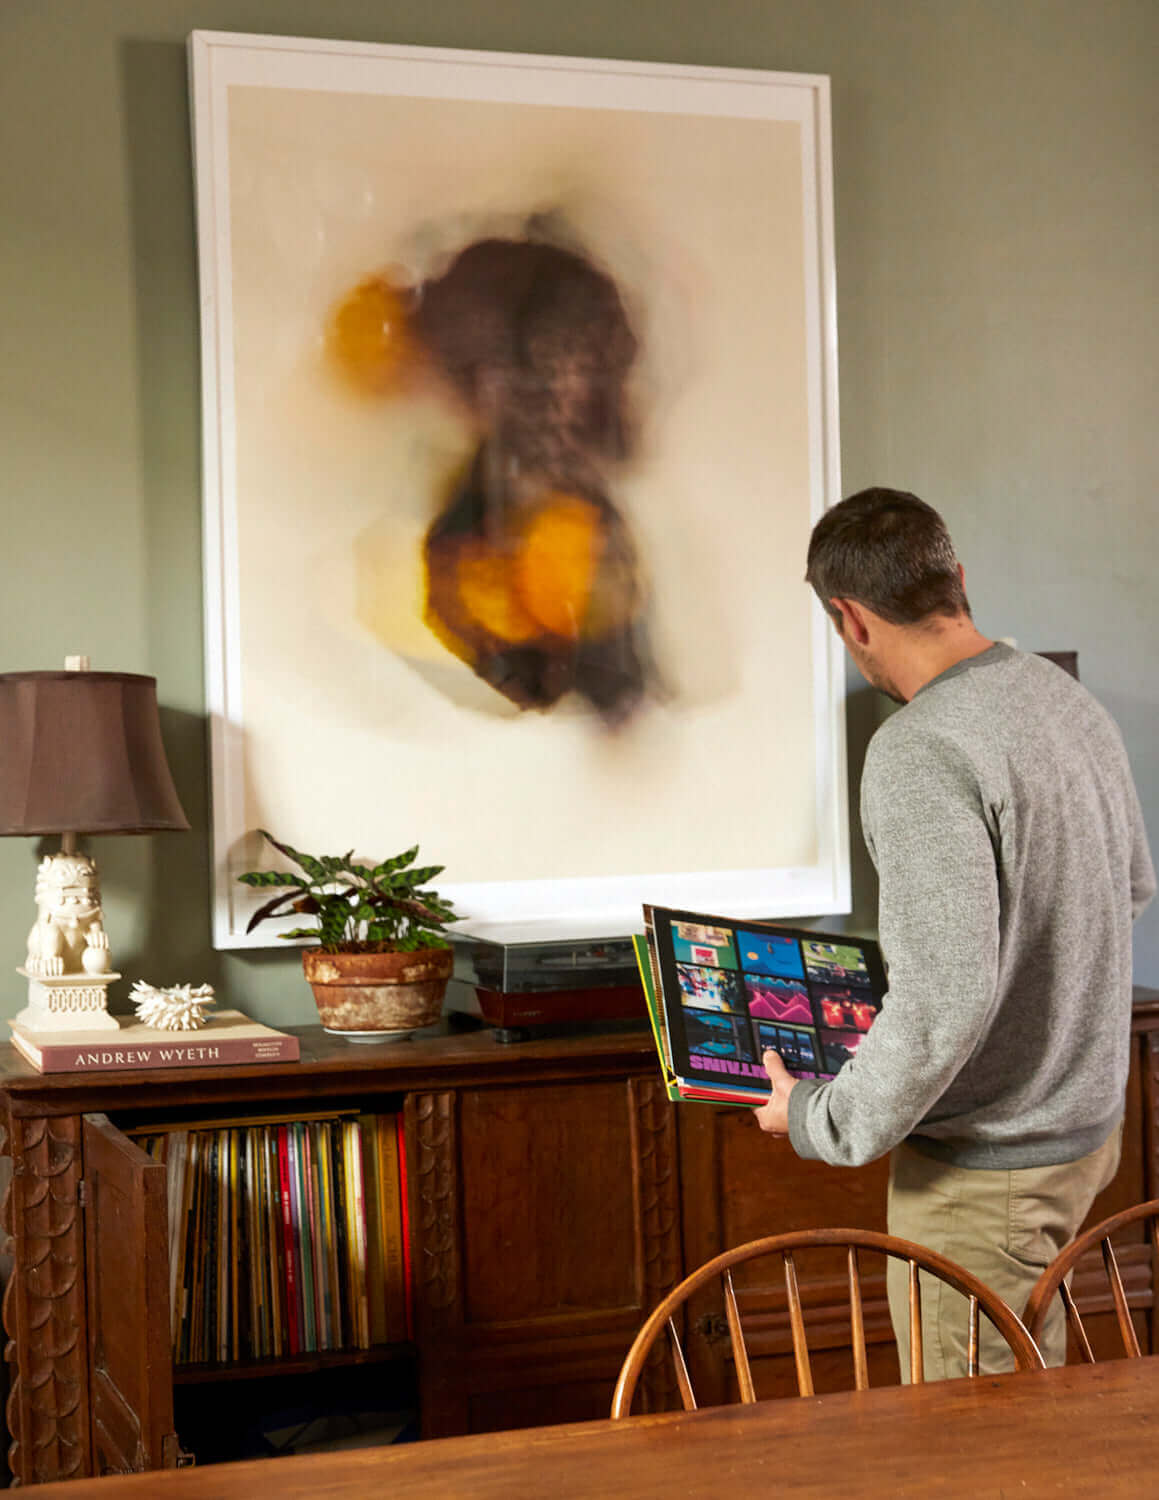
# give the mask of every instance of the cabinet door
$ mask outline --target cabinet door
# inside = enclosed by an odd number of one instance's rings
[[[642,1320],[680,1276],[679,1215],[674,1110],[653,1073],[646,1076],[472,1088],[408,1099],[407,1116],[423,1434],[430,1437],[607,1417],[618,1370]],[[647,1370],[639,1409],[658,1409],[677,1401],[669,1361],[659,1361]]]
[[[169,1307],[166,1170],[111,1125],[105,1115],[87,1115],[83,1123],[86,1288],[88,1304],[88,1347],[93,1465],[95,1474],[122,1473],[176,1466],[177,1446],[173,1425],[173,1397]]]

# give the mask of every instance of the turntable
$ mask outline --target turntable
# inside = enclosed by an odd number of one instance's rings
[[[496,1040],[507,1042],[525,1040],[538,1031],[587,1023],[646,1020],[647,1014],[631,937],[568,937],[546,934],[534,923],[520,925],[481,925],[473,931],[457,928],[451,935],[455,954],[454,972],[448,990],[448,1006],[479,1016],[495,1030]]]

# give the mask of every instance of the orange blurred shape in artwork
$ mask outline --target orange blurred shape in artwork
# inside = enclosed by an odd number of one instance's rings
[[[504,643],[513,644],[529,641],[541,634],[542,625],[527,609],[518,593],[516,559],[491,549],[488,544],[478,538],[460,543],[456,561],[455,583],[459,606],[467,620]]]
[[[593,581],[603,545],[600,514],[595,506],[578,497],[554,492],[529,518],[517,557],[518,586],[523,603],[545,630],[568,639],[578,639],[588,621]]]
[[[366,395],[390,394],[400,388],[415,360],[416,345],[408,326],[408,301],[406,293],[383,275],[372,275],[359,282],[332,310],[326,332],[326,346],[330,357],[351,386]]]
[[[635,645],[644,598],[634,548],[623,522],[609,502],[547,486],[534,495],[488,497],[478,463],[428,532],[423,547],[426,594],[423,618],[438,640],[484,681],[520,708],[548,709],[573,690],[583,697],[611,724],[623,721],[640,699],[645,672]]]
[[[600,638],[629,621],[639,601],[634,579],[604,565],[616,554],[609,544],[606,515],[587,499],[552,490],[519,514],[511,516],[499,536],[454,535],[427,551],[428,585],[427,621],[455,653],[475,664],[476,652],[464,647],[468,639],[481,645],[488,636],[497,644],[519,645],[553,636],[561,642]]]

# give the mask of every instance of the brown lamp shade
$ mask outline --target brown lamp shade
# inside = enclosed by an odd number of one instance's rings
[[[65,670],[0,673],[0,835],[36,835],[74,832],[96,834],[184,831],[190,828],[174,787],[161,736],[154,677],[127,673]]]

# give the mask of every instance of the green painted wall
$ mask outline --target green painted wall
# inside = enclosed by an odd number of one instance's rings
[[[843,489],[879,482],[914,489],[944,510],[960,547],[980,627],[1033,648],[1078,648],[1083,678],[1120,718],[1154,842],[1159,843],[1159,595],[1150,578],[1159,540],[1157,99],[1152,62],[1159,53],[1159,7],[1151,0],[700,0],[589,0],[585,6],[510,0],[0,0],[0,670],[59,667],[66,653],[87,651],[96,666],[157,674],[168,745],[193,835],[99,841],[106,906],[117,962],[129,977],[216,982],[230,1001],[275,1024],[312,1018],[293,953],[217,956],[209,947],[206,755],[202,689],[197,314],[184,38],[197,28],[820,72],[833,78]],[[0,953],[16,966],[32,916],[33,840],[0,840]],[[851,757],[855,771],[880,706],[851,678]],[[1137,932],[1138,979],[1159,985],[1159,912],[1150,912]],[[872,922],[873,886],[859,854],[855,922]],[[0,1016],[24,1003],[16,975],[3,987]]]

